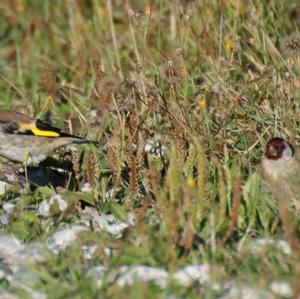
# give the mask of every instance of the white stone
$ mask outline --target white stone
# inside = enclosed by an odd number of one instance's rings
[[[93,254],[94,254],[98,247],[97,245],[83,245],[81,248],[83,252],[83,257],[86,259],[92,259]]]
[[[293,294],[293,291],[291,287],[287,282],[281,281],[274,281],[270,283],[270,289],[276,294],[280,296],[285,297],[291,298]]]
[[[76,238],[78,234],[79,233],[83,231],[89,231],[88,227],[81,225],[74,225],[69,228],[68,228],[58,231],[51,237],[47,240],[47,246],[50,250],[56,254],[63,250],[73,242]]]
[[[7,214],[4,214],[0,215],[0,220],[1,224],[6,225],[9,223],[9,216]]]
[[[92,220],[95,226],[97,226],[102,230],[107,232],[115,236],[116,237],[121,237],[123,230],[127,228],[129,225],[133,225],[134,223],[134,216],[131,212],[128,215],[128,220],[127,222],[123,222],[119,220],[116,218],[111,214],[106,215],[106,214],[101,215],[97,215],[92,218]]]
[[[50,199],[43,200],[39,205],[38,208],[38,214],[42,216],[46,217],[50,216],[50,212],[51,206],[52,204],[57,203],[58,205],[58,207],[61,212],[65,210],[68,206],[68,203],[59,195],[55,195],[51,197],[50,198]]]
[[[252,240],[250,244],[250,249],[254,252],[261,250],[268,247],[275,247],[283,253],[287,255],[290,255],[291,253],[291,248],[287,241],[281,240],[276,240],[268,238],[258,238],[253,240]]]
[[[3,258],[6,262],[10,263],[11,259],[12,259],[13,261],[15,254],[16,256],[20,249],[22,249],[23,245],[18,239],[13,236],[12,236],[2,235],[4,236],[0,236],[0,258]]]
[[[36,242],[32,242],[28,244],[24,244],[22,248],[18,251],[18,260],[23,261],[27,262],[25,263],[32,262],[40,262],[44,260],[44,252],[48,250],[42,243]]]
[[[2,195],[9,189],[11,185],[9,183],[2,181],[0,181],[0,195]]]
[[[10,214],[13,210],[15,206],[16,205],[10,202],[5,202],[2,206],[2,207],[5,213],[6,212],[8,214]]]
[[[228,293],[224,296],[221,298],[226,299],[274,299],[274,296],[269,292],[265,290],[256,288],[246,285],[235,285],[230,288]]]
[[[124,266],[120,269],[120,276],[117,280],[118,285],[122,287],[127,286],[133,285],[135,282],[140,281],[146,282],[153,281],[162,288],[166,288],[168,281],[169,276],[167,271],[165,269],[154,267],[146,266],[140,265],[142,266],[134,266],[130,267]]]
[[[180,285],[187,287],[194,283],[195,282],[197,282],[201,284],[208,283],[210,280],[209,268],[207,264],[201,264],[199,265],[188,265],[181,269],[176,271],[172,276],[172,278],[176,280]]]

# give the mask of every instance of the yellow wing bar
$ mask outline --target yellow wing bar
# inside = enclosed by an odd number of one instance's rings
[[[33,123],[19,123],[21,133],[22,132],[31,131],[34,135],[38,136],[51,137],[58,137],[61,135],[57,132],[48,130],[42,130],[36,127],[37,126]]]

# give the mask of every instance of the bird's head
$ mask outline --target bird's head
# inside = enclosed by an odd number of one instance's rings
[[[264,154],[267,159],[274,160],[278,160],[284,158],[291,158],[294,154],[294,150],[293,148],[288,142],[281,138],[276,137],[269,140],[266,146],[266,149]]]

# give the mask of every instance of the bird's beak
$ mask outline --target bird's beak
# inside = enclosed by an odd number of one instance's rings
[[[276,157],[278,153],[277,152],[276,148],[274,146],[270,146],[268,149],[268,155],[272,157]]]

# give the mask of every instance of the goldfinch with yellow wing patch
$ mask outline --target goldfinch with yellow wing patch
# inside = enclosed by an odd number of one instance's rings
[[[91,141],[65,133],[58,129],[38,119],[35,120],[25,114],[19,112],[4,110],[0,110],[0,155],[12,161],[30,164],[36,164],[40,162],[53,154],[56,149],[72,144],[94,143],[96,142]]]

